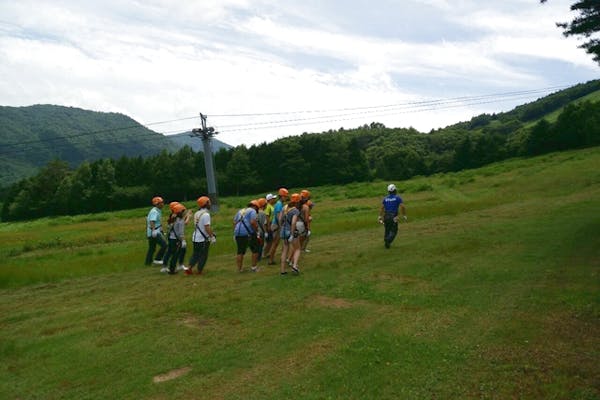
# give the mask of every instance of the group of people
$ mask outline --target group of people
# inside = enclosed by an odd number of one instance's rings
[[[281,241],[280,273],[286,276],[288,265],[296,275],[300,272],[298,264],[301,251],[308,252],[307,245],[310,237],[311,211],[313,206],[308,189],[291,195],[286,188],[279,188],[278,195],[268,194],[263,198],[250,201],[245,208],[238,211],[233,219],[233,230],[237,248],[236,263],[239,272],[243,272],[243,260],[248,248],[251,252],[251,272],[259,271],[258,262],[263,259],[268,260],[268,265],[274,265],[278,246]],[[187,276],[193,274],[193,269],[197,268],[197,274],[202,274],[207,261],[210,244],[216,242],[216,237],[211,227],[210,212],[211,203],[209,197],[203,196],[197,199],[198,211],[193,215],[194,229],[192,237],[193,253],[186,266],[184,262],[187,246],[185,238],[185,226],[190,222],[191,212],[180,202],[169,203],[170,212],[166,234],[162,226],[162,210],[165,201],[159,196],[152,198],[152,207],[147,217],[147,230],[148,248],[145,265],[157,264],[163,265],[161,272],[175,274],[182,269]]]
[[[147,217],[147,229],[148,249],[145,261],[146,265],[156,264],[163,265],[161,272],[175,274],[180,270],[184,270],[185,274],[191,275],[195,266],[198,274],[202,274],[208,258],[209,245],[216,242],[216,237],[211,227],[211,219],[210,214],[211,202],[209,197],[202,196],[197,199],[198,211],[193,215],[194,223],[194,230],[192,237],[193,252],[187,267],[184,263],[187,247],[185,236],[185,227],[191,220],[191,211],[186,209],[184,205],[178,202],[171,202],[169,206],[171,213],[168,219],[166,238],[162,225],[162,209],[165,201],[159,196],[152,198],[152,207]],[[159,251],[155,252],[158,245]]]
[[[263,258],[267,260],[269,265],[276,265],[275,259],[278,246],[281,241],[280,275],[287,275],[287,266],[291,267],[292,273],[299,274],[299,259],[302,251],[309,251],[307,247],[311,232],[310,228],[312,220],[311,211],[313,206],[308,189],[291,195],[286,188],[280,188],[277,195],[269,194],[264,198],[250,201],[246,208],[239,210],[234,217],[233,222],[234,235],[237,247],[237,253],[236,260],[238,271],[243,272],[243,262],[246,251],[250,247],[251,255],[251,271],[258,272],[258,262]]]
[[[286,188],[280,188],[277,195],[269,193],[263,198],[252,200],[235,214],[233,221],[234,238],[236,243],[236,265],[239,272],[243,271],[244,256],[249,248],[251,253],[251,271],[255,272],[259,271],[258,262],[265,258],[270,266],[276,264],[276,252],[281,241],[281,253],[279,261],[281,275],[287,275],[288,266],[295,275],[300,273],[299,262],[302,251],[309,252],[307,246],[311,235],[312,209],[311,193],[307,189],[290,195]],[[197,274],[202,274],[208,258],[210,243],[216,243],[216,237],[211,227],[211,218],[210,214],[211,202],[208,197],[203,196],[197,199],[198,209],[193,215],[194,229],[192,236],[193,252],[186,267],[184,262],[187,246],[185,238],[185,227],[191,220],[191,211],[179,202],[171,202],[169,206],[171,213],[168,219],[168,227],[166,237],[161,223],[164,201],[160,196],[152,199],[153,206],[147,217],[147,229],[148,249],[145,261],[146,265],[157,264],[163,265],[161,272],[175,274],[180,270],[189,275],[193,274],[193,268],[197,268]],[[378,218],[378,222],[384,225],[384,247],[389,249],[397,234],[400,217],[406,222],[406,210],[402,199],[397,193],[397,188],[393,183],[387,186],[388,195],[383,199]]]

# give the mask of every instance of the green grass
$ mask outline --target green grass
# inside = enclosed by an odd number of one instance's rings
[[[600,345],[599,271],[600,249],[600,148],[501,162],[481,169],[394,182],[403,189],[410,223],[401,224],[399,236],[389,251],[383,248],[382,229],[375,221],[386,182],[311,188],[315,201],[312,252],[301,256],[301,276],[279,277],[277,268],[264,266],[260,273],[236,273],[230,219],[243,198],[224,199],[220,212],[213,217],[219,240],[211,249],[205,277],[163,276],[156,267],[143,267],[145,209],[0,225],[0,398],[43,399],[469,399],[596,399],[600,397],[599,351]]]

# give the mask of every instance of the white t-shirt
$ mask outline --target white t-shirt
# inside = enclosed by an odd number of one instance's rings
[[[192,242],[202,242],[206,241],[205,236],[210,239],[208,232],[206,230],[206,225],[210,225],[211,221],[209,212],[205,209],[201,209],[194,214],[194,231],[192,237]]]

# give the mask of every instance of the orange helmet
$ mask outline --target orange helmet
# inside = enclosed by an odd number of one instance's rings
[[[197,203],[200,208],[205,208],[209,201],[210,201],[209,197],[205,196],[202,196],[197,199]]]
[[[266,198],[261,198],[257,200],[259,208],[262,208],[266,206],[267,202]]]
[[[156,206],[161,203],[164,203],[164,201],[162,197],[157,196],[152,198],[152,205],[155,206]]]
[[[260,208],[258,200],[252,200],[248,203],[252,206],[256,206],[254,207]]]
[[[172,210],[174,214],[178,214],[186,210],[186,208],[183,204],[177,203],[172,208]]]
[[[305,199],[309,199],[311,194],[310,193],[309,191],[305,189],[300,192],[301,197]]]
[[[280,188],[278,192],[279,196],[286,196],[286,198],[289,194],[288,190],[285,188]]]
[[[175,212],[174,210],[177,205],[181,203],[175,201],[170,203],[169,202],[169,207],[172,213],[176,213]]]
[[[299,203],[301,201],[301,197],[300,194],[296,193],[295,193],[293,194],[292,194],[290,199],[292,203]]]

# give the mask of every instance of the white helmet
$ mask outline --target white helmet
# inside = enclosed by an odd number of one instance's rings
[[[387,191],[391,193],[392,192],[396,191],[396,186],[393,184],[389,184],[387,188]]]

